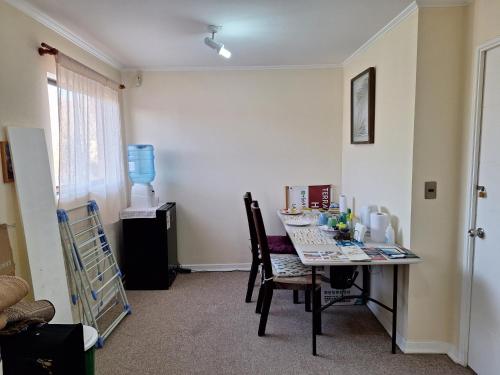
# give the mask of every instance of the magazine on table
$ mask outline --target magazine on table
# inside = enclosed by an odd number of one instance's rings
[[[380,250],[386,257],[390,259],[407,258],[418,258],[418,256],[417,256],[409,250],[405,248],[397,246],[386,246],[382,247],[379,247]]]
[[[340,262],[348,260],[348,258],[338,251],[303,251],[303,256],[305,260],[314,261],[318,261],[327,263],[330,262]]]
[[[380,260],[387,260],[387,259],[381,252],[378,248],[362,248],[362,249],[370,258],[370,259],[375,261]]]
[[[408,249],[400,246],[387,245],[389,246],[384,246],[367,248],[363,248],[363,251],[373,260],[382,260],[404,258],[418,258],[418,256],[413,253]]]
[[[354,261],[368,261],[371,259],[370,258],[361,248],[356,245],[351,245],[353,246],[346,246],[340,247],[342,254],[346,256],[349,260]]]

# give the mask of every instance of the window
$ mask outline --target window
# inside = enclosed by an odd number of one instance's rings
[[[54,75],[48,72],[48,80],[47,78],[48,86],[48,93],[50,113],[51,130],[51,134],[53,165],[53,173],[54,171],[53,181],[57,195],[59,188],[59,117],[58,104],[57,83]]]
[[[71,208],[95,199],[99,206],[104,223],[116,222],[119,218],[119,213],[126,203],[123,151],[120,111],[119,84],[105,77],[62,53],[56,55],[57,75],[57,86],[53,77],[49,77],[48,84],[49,96],[51,101],[52,139],[53,144],[54,174],[58,176],[54,183],[59,186],[57,199],[59,208]]]

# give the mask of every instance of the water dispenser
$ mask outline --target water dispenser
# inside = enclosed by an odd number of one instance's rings
[[[129,177],[132,183],[131,194],[131,207],[136,208],[148,208],[158,206],[158,200],[155,195],[153,187],[151,184],[155,177],[154,158],[154,149],[152,145],[136,144],[128,145],[128,161]]]

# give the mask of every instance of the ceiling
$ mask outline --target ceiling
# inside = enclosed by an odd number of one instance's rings
[[[123,68],[138,69],[155,69],[215,67],[242,67],[340,64],[409,5],[413,0],[141,0],[11,0],[10,3],[22,2],[74,34]],[[208,34],[206,30],[209,24],[223,25],[223,30],[216,36],[234,54],[230,60],[223,59],[204,45],[203,40]]]

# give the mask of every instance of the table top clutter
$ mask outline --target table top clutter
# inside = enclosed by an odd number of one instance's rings
[[[401,246],[384,243],[376,243],[369,240],[365,242],[361,243],[353,241],[336,241],[333,237],[333,233],[318,225],[318,214],[311,212],[305,212],[300,215],[296,215],[292,216],[283,214],[279,209],[278,216],[284,225],[285,229],[291,240],[303,264],[311,266],[350,265],[387,265],[420,263],[422,259],[409,250]]]

